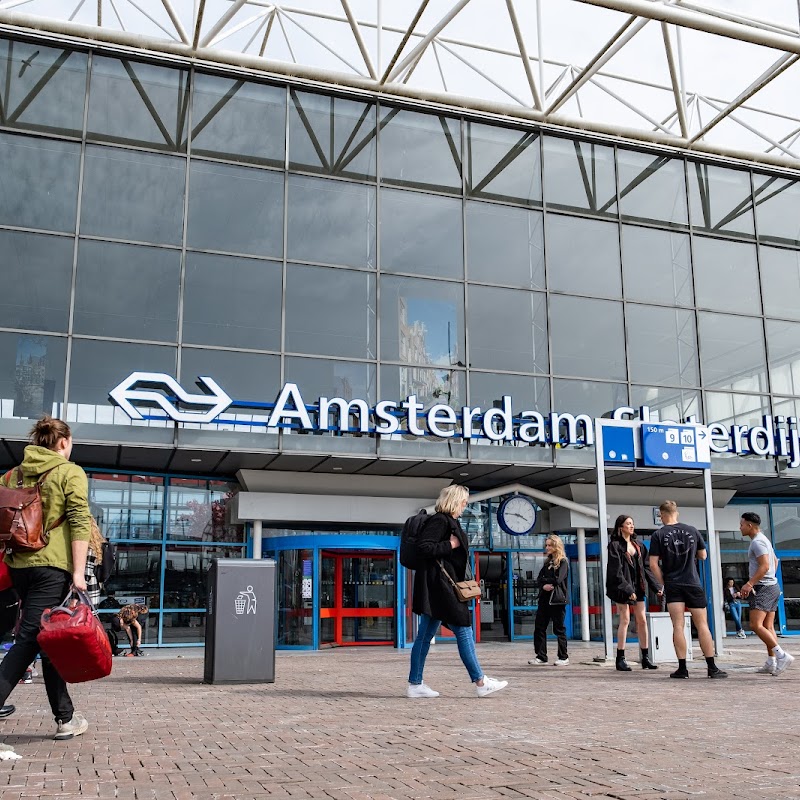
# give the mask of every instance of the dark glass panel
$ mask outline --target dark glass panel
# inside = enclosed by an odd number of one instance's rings
[[[800,251],[771,248],[761,246],[759,250],[764,309],[765,315],[800,320]]]
[[[87,138],[125,144],[134,144],[172,151],[185,149],[186,127],[189,95],[187,71],[123,59],[107,58],[94,54],[92,62],[87,130]]]
[[[592,143],[552,137],[543,137],[544,157],[544,195],[547,205],[552,208],[575,209],[616,217],[616,192],[613,148]]]
[[[693,306],[693,294],[689,236],[681,233],[622,225],[622,253],[625,293],[626,299],[670,305]]]
[[[754,244],[695,236],[692,243],[696,300],[697,306],[716,310],[759,315],[761,311],[756,249]]]
[[[701,312],[698,315],[698,332],[703,386],[754,392],[767,390],[764,333],[761,319]]]
[[[546,297],[543,293],[488,287],[470,286],[468,292],[469,367],[475,368],[544,373],[548,373],[548,353]],[[503,319],[503,325],[498,325],[498,319]]]
[[[291,352],[357,358],[376,358],[376,304],[375,277],[370,273],[340,269],[302,266],[290,264],[287,268],[285,309],[285,350]]]
[[[81,218],[81,233],[150,243],[181,244],[182,236],[186,162],[184,158],[122,149],[87,145],[86,150]]]
[[[66,332],[68,326],[74,240],[70,238],[0,230],[0,252],[2,256],[2,275],[3,287],[0,296],[0,324],[7,327]]]
[[[104,587],[106,597],[101,603],[101,608],[115,609],[131,603],[144,604],[150,609],[161,607],[161,546],[144,544],[117,544],[114,571]],[[143,644],[156,642],[158,614],[150,614],[147,621],[140,620]],[[128,644],[125,633],[120,633],[120,645],[125,648]]]
[[[239,544],[244,543],[244,526],[230,524],[226,518],[226,506],[238,489],[238,483],[228,483],[220,481],[209,481],[197,479],[170,478],[167,517],[167,539],[174,540],[234,543]]]
[[[753,201],[751,193],[750,176],[748,172],[727,169],[698,162],[689,162],[688,169],[691,221],[694,228],[752,237],[754,233]]]
[[[795,395],[800,396],[800,323],[793,322],[766,320],[766,329],[771,385],[772,393]]]
[[[698,354],[694,312],[680,309],[627,304],[625,312],[628,335],[627,339],[629,360],[630,380],[646,384],[666,384],[676,386],[699,386]]]
[[[207,592],[207,577],[215,559],[244,558],[243,547],[202,547],[186,545],[167,545],[165,556],[164,595],[163,608],[197,609],[205,607]],[[168,615],[173,619],[172,636],[179,634],[175,628],[183,628],[182,635],[196,640],[202,639],[201,632],[197,630],[200,626],[191,620],[191,616],[200,612],[190,612],[183,615],[174,614]],[[186,509],[182,516],[170,521],[176,531],[193,526],[197,528],[200,521],[193,519],[198,509],[191,507]],[[170,494],[176,490],[175,481],[170,480]],[[189,526],[181,524],[186,517],[191,518]]]
[[[412,278],[385,276],[381,277],[380,295],[381,337],[381,359],[423,365],[437,366],[464,365],[464,302],[463,285]]]
[[[201,74],[195,74],[192,107],[192,153],[272,165],[283,167],[285,158],[285,123],[286,89],[237,79]]]
[[[161,540],[163,531],[164,483],[162,477],[108,473],[90,473],[89,478],[89,497],[90,507],[105,537],[112,540],[134,539],[139,540]]]
[[[291,89],[290,93],[289,142],[289,167],[339,176],[374,179],[376,172],[376,106],[347,99],[309,93]]]
[[[686,184],[683,160],[670,158],[660,155],[618,150],[617,155],[621,217],[626,220],[643,220],[666,223],[682,227],[688,224]]]
[[[60,417],[63,411],[67,342],[66,338],[14,333],[0,333],[0,416],[4,419],[24,418],[35,419],[45,414]]]
[[[177,340],[178,298],[180,282],[180,251],[86,240],[79,244],[73,327],[75,333],[130,339],[142,339],[172,341]]]
[[[541,213],[503,205],[469,201],[466,206],[467,272],[469,280],[510,285],[530,289],[545,289],[544,251]]]
[[[608,301],[562,296],[550,296],[550,320],[552,351],[552,369],[555,374],[585,377],[625,380],[626,376],[624,335],[621,303]]]
[[[380,231],[381,251],[381,270],[393,272],[405,272],[437,277],[464,278],[462,202],[458,199],[389,189],[381,189]]]
[[[56,231],[75,232],[79,170],[80,166],[80,145],[76,143],[0,133],[0,157],[2,188],[0,192],[0,224]]]
[[[281,263],[252,259],[190,252],[186,253],[186,269],[183,300],[182,342],[186,343],[255,349],[280,350],[281,328],[282,268]],[[243,287],[243,291],[234,291],[233,286]]]
[[[82,131],[88,56],[84,53],[58,48],[45,47],[40,44],[0,39],[0,84],[3,88],[0,100],[0,125],[30,129],[66,135],[80,136]]]
[[[617,298],[621,296],[621,272],[619,246],[619,230],[617,224],[597,220],[576,218],[547,213],[545,220],[545,232],[547,248],[548,282],[550,289],[580,294],[586,294]]]
[[[247,167],[193,160],[190,169],[188,229],[187,243],[190,247],[280,258],[283,252],[283,239],[284,177],[282,173]]]
[[[461,141],[459,120],[446,117],[401,110],[396,108],[382,107],[380,119],[380,145],[381,179],[386,183],[423,188],[427,187],[461,192]]]
[[[369,186],[294,175],[289,175],[288,202],[288,257],[292,259],[375,269],[376,249],[376,188]]]
[[[531,132],[497,127],[466,121],[467,162],[466,169],[467,192],[469,196],[521,202],[530,205],[540,206],[542,197],[540,144],[538,135]]]

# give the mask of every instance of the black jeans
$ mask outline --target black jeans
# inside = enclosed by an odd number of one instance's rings
[[[14,644],[0,664],[0,705],[4,704],[39,652],[37,637],[40,630],[41,617],[44,610],[59,605],[65,598],[71,584],[71,574],[53,567],[11,568],[13,584],[21,599],[22,613],[18,632]],[[46,655],[42,652],[41,657],[44,682],[51,709],[56,720],[67,722],[72,719],[74,709],[66,684]]]
[[[564,623],[566,612],[566,605],[550,605],[548,597],[548,602],[540,603],[536,612],[534,631],[534,647],[537,657],[545,661],[547,660],[547,627],[552,621],[553,633],[557,636],[558,644],[558,659],[568,659],[566,631]]]

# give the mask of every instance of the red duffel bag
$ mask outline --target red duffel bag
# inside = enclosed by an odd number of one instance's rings
[[[37,637],[38,643],[63,679],[69,683],[85,682],[108,676],[112,668],[112,655],[109,639],[99,619],[95,616],[93,607],[86,593],[71,588],[67,597],[61,605],[44,611],[41,620],[41,630]],[[78,596],[77,605],[72,600],[73,594]]]

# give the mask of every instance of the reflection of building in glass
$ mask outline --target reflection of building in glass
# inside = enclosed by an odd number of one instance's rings
[[[15,392],[14,414],[18,417],[37,417],[45,413],[52,413],[55,387],[55,382],[46,378],[47,362],[47,347],[45,338],[36,336],[20,336],[18,341],[14,382]]]
[[[423,321],[415,320],[409,325],[408,318],[408,303],[406,298],[401,296],[398,300],[399,310],[399,359],[405,363],[426,364],[431,363],[426,344],[426,336],[427,330]]]

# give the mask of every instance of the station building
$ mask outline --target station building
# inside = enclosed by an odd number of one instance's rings
[[[713,422],[712,485],[722,563],[720,576],[704,568],[703,580],[746,579],[746,546],[737,529],[741,511],[758,511],[781,559],[780,628],[786,635],[800,632],[800,448],[797,444],[800,361],[800,187],[797,164],[705,152],[604,130],[544,122],[395,87],[390,91],[259,60],[185,53],[114,31],[0,12],[0,467],[18,464],[33,420],[46,411],[73,427],[75,460],[89,473],[91,504],[119,555],[106,592],[119,603],[141,599],[150,606],[145,645],[202,645],[205,628],[205,575],[214,557],[277,559],[277,647],[406,646],[414,637],[409,574],[398,562],[400,525],[452,481],[468,486],[475,498],[463,518],[485,592],[474,614],[478,641],[531,639],[544,534],[562,534],[573,562],[569,636],[600,637],[602,595],[592,421],[615,414],[656,420]],[[608,514],[629,513],[646,540],[662,499],[678,500],[685,520],[704,529],[702,479],[690,469],[636,469],[616,463],[608,466]],[[498,525],[498,507],[519,490],[535,504],[536,526],[517,536]]]

